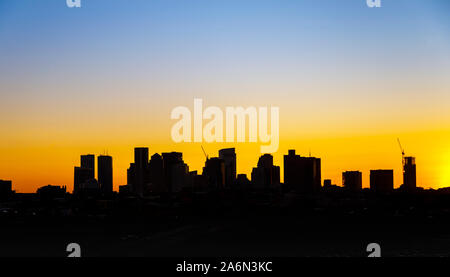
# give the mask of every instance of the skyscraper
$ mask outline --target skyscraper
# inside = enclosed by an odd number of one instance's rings
[[[207,177],[208,185],[211,189],[220,189],[224,188],[225,182],[225,164],[223,160],[219,158],[215,157],[214,158],[210,158],[206,160],[205,165],[203,169],[203,175]]]
[[[182,157],[182,153],[176,152],[171,152],[169,153],[162,153],[163,160],[164,176],[164,183],[168,192],[171,193],[180,191],[185,184],[187,180],[187,175],[189,171],[187,164],[185,164]]]
[[[371,170],[370,173],[370,189],[371,191],[384,193],[392,191],[394,187],[393,180],[393,170]]]
[[[265,154],[259,158],[258,163],[256,168],[253,168],[251,176],[251,181],[254,186],[260,188],[269,188],[275,185],[280,184],[280,168],[273,165],[273,156],[269,154]]]
[[[355,192],[363,190],[362,189],[362,173],[358,171],[347,171],[342,173],[342,179],[343,187],[347,189],[349,191]]]
[[[86,154],[88,155],[81,155],[81,159],[80,164],[81,168],[88,169],[92,170],[91,171],[91,174],[89,175],[89,179],[94,179],[95,177],[95,155],[91,154]]]
[[[318,191],[321,187],[321,159],[312,157],[303,157],[295,154],[295,150],[289,150],[288,155],[284,155],[284,180],[287,187],[295,190],[301,192],[305,192],[309,193],[311,192]]]
[[[144,187],[148,184],[149,180],[149,148],[135,148],[134,153],[134,173],[132,186],[132,190],[136,195],[142,196],[144,191]]]
[[[94,180],[95,178],[95,155],[91,154],[87,154],[89,155],[81,155],[80,160],[80,167],[75,167],[74,170],[74,186],[73,193],[78,193],[82,184],[83,184],[90,180]]]
[[[230,148],[226,149],[223,149],[219,150],[219,158],[223,160],[224,161],[225,169],[225,184],[227,187],[231,187],[235,182],[236,178],[236,157],[235,148]]]
[[[94,178],[92,178],[92,169],[88,168],[78,167],[74,167],[74,186],[73,193],[75,194],[79,193],[82,186],[84,184],[91,180],[94,180]]]
[[[98,182],[103,195],[105,196],[109,196],[112,194],[113,190],[113,171],[112,156],[102,155],[98,157]]]
[[[9,198],[12,194],[12,181],[6,180],[0,180],[0,200],[4,200],[9,199]]]
[[[149,163],[150,177],[151,188],[149,189],[153,192],[157,192],[159,193],[165,191],[164,182],[164,164],[162,156],[156,153],[157,154],[152,155],[152,156]]]
[[[416,189],[416,165],[415,158],[413,157],[404,157],[403,162],[403,184],[402,188],[406,190],[412,190]]]

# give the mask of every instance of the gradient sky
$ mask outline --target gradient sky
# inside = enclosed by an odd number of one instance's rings
[[[203,0],[82,0],[83,8],[67,8],[64,0],[0,0],[0,179],[11,179],[17,192],[34,192],[38,187],[49,184],[73,186],[73,167],[79,164],[79,154],[111,154],[114,160],[114,188],[126,183],[126,169],[132,160],[134,146],[148,146],[151,152],[182,151],[191,170],[200,170],[205,160],[199,144],[173,144],[169,130],[175,122],[170,119],[171,109],[181,105],[193,108],[193,98],[202,98],[205,106],[280,106],[280,150],[274,154],[275,162],[282,167],[282,156],[292,147],[301,155],[311,154],[322,158],[322,176],[341,186],[341,171],[358,170],[363,171],[363,183],[367,188],[370,169],[395,169],[395,187],[401,184],[401,155],[396,139],[400,138],[407,154],[417,156],[418,186],[439,188],[450,184],[450,0],[382,0],[382,8],[368,8],[364,0]],[[237,146],[238,173],[249,173],[260,155],[259,144],[241,144]],[[231,144],[202,144],[210,156],[217,155],[218,148],[235,146]]]

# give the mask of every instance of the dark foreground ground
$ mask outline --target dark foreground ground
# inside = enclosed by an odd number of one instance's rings
[[[441,256],[450,257],[450,214],[447,208],[447,198],[440,200],[439,204],[430,205],[422,198],[415,200],[415,207],[402,203],[402,197],[393,199],[372,201],[369,197],[362,202],[352,201],[350,206],[340,197],[325,201],[322,195],[320,201],[294,198],[291,202],[285,195],[282,201],[271,201],[261,204],[216,205],[209,203],[198,206],[190,205],[169,208],[141,207],[128,208],[118,207],[113,213],[105,214],[99,212],[66,216],[42,212],[38,214],[14,214],[0,217],[0,257],[28,257],[43,256],[62,257],[67,256],[66,247],[69,243],[78,243],[81,247],[82,256],[125,257],[337,257],[367,257],[366,247],[370,243],[379,243],[382,257],[434,257]]]
[[[169,221],[153,223],[151,219],[137,218],[114,222],[110,220],[98,219],[65,220],[48,218],[45,222],[10,222],[2,225],[0,232],[0,256],[53,256],[60,257],[67,256],[66,245],[73,242],[80,244],[83,256],[99,256],[200,257],[332,257],[339,256],[362,257],[367,256],[366,246],[373,242],[380,244],[383,256],[411,257],[430,256],[450,256],[450,226],[449,221],[426,219],[415,221],[403,218],[381,218],[370,220],[363,220],[350,217],[342,218],[331,218],[322,216],[300,217],[269,216],[265,217],[216,218],[173,218]]]

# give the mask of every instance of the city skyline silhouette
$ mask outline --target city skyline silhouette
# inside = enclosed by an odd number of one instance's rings
[[[355,191],[362,191],[363,187],[362,177],[365,173],[358,170],[343,170],[341,183],[335,183],[332,179],[323,178],[321,163],[321,158],[306,156],[297,155],[294,149],[289,150],[284,156],[283,167],[283,174],[281,174],[280,168],[273,160],[273,154],[262,154],[257,164],[253,167],[249,176],[237,171],[238,157],[235,148],[227,148],[219,150],[216,157],[208,155],[202,146],[200,146],[206,162],[201,172],[194,170],[189,170],[189,165],[183,161],[183,153],[177,152],[155,153],[151,155],[148,147],[134,147],[134,160],[127,170],[127,183],[116,185],[119,189],[114,191],[113,182],[114,169],[113,157],[106,154],[101,154],[97,156],[93,154],[80,154],[80,164],[74,167],[73,186],[63,183],[61,187],[72,188],[72,193],[76,194],[83,190],[98,190],[99,195],[111,194],[122,190],[131,192],[136,196],[143,196],[145,191],[162,192],[172,192],[172,178],[180,178],[177,182],[177,193],[185,188],[198,186],[197,181],[204,185],[230,189],[237,183],[238,177],[242,180],[249,182],[255,187],[269,187],[276,185],[296,186],[300,183],[310,183],[310,187],[299,190],[305,192],[319,192],[322,187],[335,186]],[[394,169],[371,169],[369,173],[369,190],[391,192],[396,188],[403,188],[412,191],[423,187],[417,186],[416,164],[415,157],[407,156],[400,144],[401,153],[403,182],[399,185],[394,184]],[[219,172],[211,173],[208,168],[212,166],[213,168],[220,167]],[[172,169],[173,162],[180,163],[180,168]],[[7,187],[11,187],[12,180],[3,181]],[[171,170],[179,170],[180,172],[172,177]],[[215,176],[223,180],[210,180],[211,175]],[[196,176],[206,178],[199,181]],[[383,187],[378,187],[377,183],[381,183]],[[192,178],[188,181],[184,179]]]

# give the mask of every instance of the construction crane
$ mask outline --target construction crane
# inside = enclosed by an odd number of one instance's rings
[[[402,146],[399,138],[397,138],[398,143],[402,154],[402,163],[404,163],[405,152]]]
[[[209,160],[209,158],[204,149],[202,145],[201,147],[203,152],[205,156],[207,161]]]

